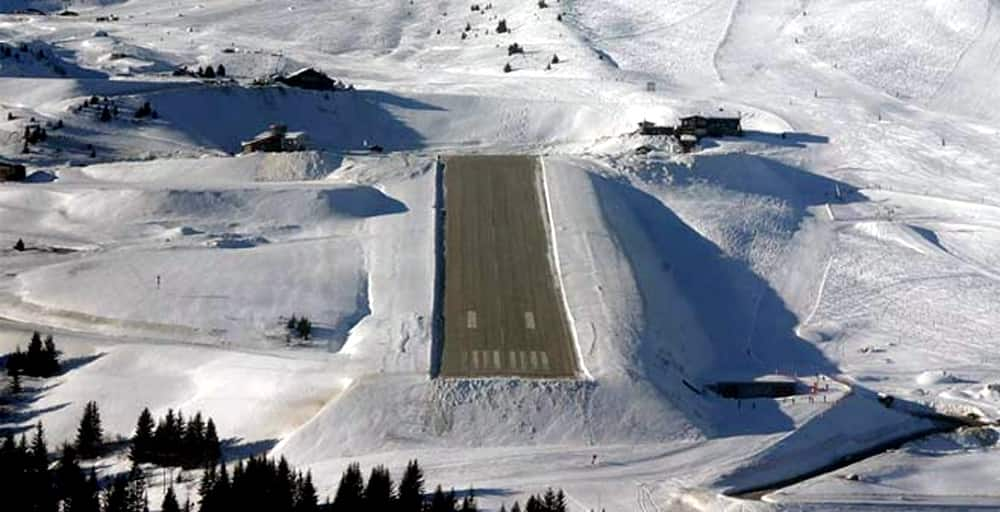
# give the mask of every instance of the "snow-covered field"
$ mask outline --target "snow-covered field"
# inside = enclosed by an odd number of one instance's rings
[[[33,52],[0,60],[0,157],[24,162],[33,176],[25,183],[0,183],[0,351],[25,345],[32,329],[53,333],[69,364],[7,428],[42,420],[54,444],[71,437],[85,401],[98,400],[109,434],[128,436],[142,407],[207,413],[242,453],[270,452],[311,470],[321,495],[331,494],[348,462],[385,463],[397,474],[409,459],[419,458],[431,483],[480,489],[480,504],[491,510],[551,486],[564,488],[573,510],[804,509],[1000,506],[995,486],[1000,450],[994,430],[937,436],[750,501],[722,494],[764,487],[820,469],[842,457],[930,427],[926,410],[1000,420],[1000,362],[995,349],[1000,320],[1000,3],[995,0],[626,0],[492,1],[493,8],[474,12],[469,1],[340,1],[149,0],[72,2],[78,17],[13,14],[23,8],[60,9],[63,2],[16,0],[0,4],[0,43]],[[577,381],[432,380],[437,155],[473,152],[538,154],[543,160],[558,265],[585,377]],[[682,115],[720,110],[742,114],[745,138],[705,139],[696,153],[679,156],[666,141],[630,134],[642,119],[672,125]],[[757,380],[779,373],[821,390],[811,397],[730,401],[703,391],[718,380]],[[271,122],[309,133],[311,152],[231,156]],[[356,88],[326,93],[251,84],[254,79],[311,65]],[[283,322],[291,314],[310,316],[317,330],[310,343],[287,342]],[[232,81],[215,83],[171,75],[171,69],[224,64]],[[22,133],[32,120],[65,125],[22,155]],[[123,114],[108,123],[80,105],[93,95],[112,98]],[[133,119],[133,111],[148,100],[158,118]],[[893,408],[878,403],[878,392],[897,397]],[[385,147],[383,156],[361,151],[367,143]],[[32,251],[9,250],[21,237]],[[502,18],[513,32],[495,33]],[[526,53],[506,55],[515,41]]]

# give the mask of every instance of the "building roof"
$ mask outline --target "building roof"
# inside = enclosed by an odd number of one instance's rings
[[[328,75],[311,67],[306,67],[298,70],[289,74],[284,78],[289,79],[300,77],[309,76],[309,75],[318,76],[329,79]]]
[[[278,138],[282,136],[282,134],[273,132],[269,130],[261,132],[248,141],[243,141],[242,144],[250,144],[265,141],[274,138]]]
[[[719,111],[721,112],[702,113],[698,113],[680,117],[680,119],[691,119],[695,118],[714,119],[722,119],[741,120],[742,116],[738,113],[732,113],[728,111]]]

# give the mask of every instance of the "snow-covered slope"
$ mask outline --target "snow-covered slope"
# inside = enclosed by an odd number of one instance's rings
[[[35,51],[0,60],[0,156],[25,162],[36,175],[28,184],[0,184],[0,248],[22,237],[33,251],[0,251],[2,349],[24,342],[27,329],[53,330],[73,364],[14,425],[42,419],[56,443],[72,436],[75,417],[89,398],[101,401],[109,433],[128,435],[140,407],[202,409],[249,453],[268,449],[312,469],[321,493],[330,493],[350,460],[399,468],[408,458],[421,458],[430,482],[483,488],[487,508],[553,485],[567,489],[574,510],[740,507],[715,493],[766,484],[814,469],[845,454],[927,426],[876,402],[876,391],[960,413],[1000,416],[993,340],[1000,321],[1000,203],[996,202],[1000,25],[997,1],[591,0],[480,3],[478,12],[467,1],[177,1],[73,2],[81,16],[1,15],[0,42]],[[586,378],[571,382],[509,380],[439,381],[428,378],[433,332],[438,154],[469,152],[541,154],[560,272]],[[695,154],[676,155],[668,141],[629,134],[642,119],[670,124],[689,112],[741,113],[745,137],[703,140]],[[761,378],[788,375],[825,389],[811,399],[731,401],[704,391],[719,380]],[[293,154],[229,156],[272,122],[308,132],[314,151]],[[356,89],[324,93],[252,84],[252,80],[305,66],[319,68]],[[292,313],[310,316],[319,329],[312,343],[287,343],[282,321]],[[224,64],[232,81],[212,82],[170,75],[172,68]],[[107,123],[82,103],[94,95],[114,102],[123,114]],[[23,130],[36,122],[48,128],[48,140],[21,154]],[[831,483],[782,497],[815,502]],[[13,2],[2,10],[62,8],[49,2]],[[158,118],[134,119],[133,112],[148,100]],[[988,451],[962,457],[979,466],[994,459]],[[924,479],[894,480],[927,493]],[[360,154],[373,143],[385,147],[386,156]],[[526,52],[507,54],[516,41]]]

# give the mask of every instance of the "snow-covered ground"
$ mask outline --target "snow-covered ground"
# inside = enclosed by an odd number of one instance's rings
[[[762,501],[733,500],[719,493],[762,487],[810,472],[842,457],[930,426],[907,412],[926,409],[1000,419],[996,333],[1000,327],[1000,108],[1000,4],[995,0],[676,0],[561,0],[542,10],[535,2],[494,1],[480,12],[464,1],[293,1],[74,1],[79,17],[0,14],[0,43],[30,50],[0,61],[0,156],[27,163],[32,180],[0,185],[0,350],[26,344],[31,329],[53,332],[71,370],[49,382],[11,427],[42,419],[55,443],[70,438],[85,401],[99,400],[109,434],[128,436],[141,408],[202,410],[243,453],[269,451],[311,470],[321,494],[332,494],[342,470],[353,460],[399,469],[419,457],[430,483],[477,488],[487,509],[554,485],[566,490],[573,510],[759,509],[837,506],[899,508],[898,495],[912,496],[911,506],[1000,505],[995,491],[996,434],[933,438],[863,463],[857,482],[829,475],[781,490]],[[437,155],[470,152],[542,155],[559,270],[586,378],[577,381],[431,380]],[[703,141],[695,154],[677,155],[666,141],[630,135],[640,120],[672,124],[683,114],[722,110],[743,115],[745,138]],[[703,390],[721,380],[764,378],[778,373],[823,390],[811,397],[726,401]],[[312,152],[230,156],[271,122],[309,132]],[[255,78],[313,65],[356,89],[324,93],[250,84]],[[290,314],[310,316],[318,329],[311,343],[287,343],[283,324]],[[171,75],[170,70],[224,64],[232,81],[212,83]],[[32,120],[52,124],[47,141],[22,154],[22,132]],[[94,95],[112,99],[122,115],[106,123],[82,102]],[[0,10],[61,9],[62,2],[13,1]],[[159,117],[134,120],[134,110],[148,100]],[[892,409],[876,401],[879,392],[898,397]],[[383,145],[386,155],[362,154],[365,144]],[[506,55],[514,41],[525,47],[524,55]],[[645,156],[633,151],[645,143],[658,148]],[[21,237],[32,251],[8,250]],[[513,32],[496,34],[501,18]]]

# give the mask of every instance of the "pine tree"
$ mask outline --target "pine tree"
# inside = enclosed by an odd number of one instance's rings
[[[20,371],[19,369],[15,369],[11,374],[8,390],[11,395],[17,395],[23,392],[23,387],[21,382]]]
[[[99,495],[99,486],[95,471],[92,467],[89,474],[80,487],[76,489],[76,493],[70,498],[68,504],[64,505],[64,512],[101,512],[101,507]]]
[[[460,509],[463,512],[473,512],[477,511],[477,506],[474,489],[470,488],[467,494],[463,499]]]
[[[334,499],[333,510],[337,512],[352,512],[356,510],[361,510],[364,490],[364,483],[360,468],[357,463],[352,463],[348,467],[341,479]]]
[[[440,485],[438,485],[435,490],[432,496],[429,508],[429,512],[454,512],[454,495],[446,495],[443,491]]]
[[[47,334],[44,344],[42,356],[42,370],[45,376],[50,376],[58,374],[61,368],[58,359],[58,353],[52,336]]]
[[[295,502],[293,508],[293,512],[314,512],[318,511],[318,498],[316,490],[312,481],[311,473],[307,473],[302,481],[297,487]]]
[[[75,495],[79,493],[79,488],[85,485],[86,482],[77,460],[76,450],[68,443],[63,446],[61,455],[54,475],[56,491],[58,498],[70,502]]]
[[[518,501],[515,501],[510,511],[511,512],[521,512],[521,508]]]
[[[220,464],[217,478],[211,492],[212,502],[216,510],[222,511],[228,509],[227,505],[230,501],[231,489],[231,484],[228,473],[227,468],[225,464]]]
[[[273,493],[275,497],[276,506],[283,508],[291,508],[294,497],[294,477],[287,461],[284,457],[281,457],[276,468],[273,486]]]
[[[562,489],[559,489],[556,495],[555,512],[566,512],[567,508],[566,497]]]
[[[127,477],[126,508],[124,512],[148,512],[147,485],[144,473],[138,465],[133,463]]]
[[[205,470],[202,475],[198,491],[199,496],[201,500],[201,510],[206,510],[206,501],[210,503],[211,499],[210,496],[216,480],[216,476],[215,465],[209,465]]]
[[[372,468],[367,485],[364,491],[363,503],[366,510],[387,510],[391,507],[394,500],[393,484],[389,470],[385,467],[380,465]]]
[[[137,423],[136,430],[131,442],[130,457],[134,463],[153,462],[154,438],[153,430],[155,427],[154,420],[148,408],[144,408],[139,417]]]
[[[30,500],[34,502],[34,511],[43,512],[56,512],[58,505],[57,496],[53,486],[52,475],[48,466],[48,453],[42,423],[37,423],[30,450],[27,456],[27,478],[26,487],[29,494]]]
[[[21,349],[20,345],[18,345],[13,353],[8,354],[5,364],[5,368],[8,375],[12,375],[16,372],[22,374],[25,372],[26,360],[26,354]]]
[[[188,422],[184,432],[182,451],[183,455],[182,466],[188,468],[192,468],[200,466],[207,462],[205,455],[206,450],[205,441],[205,426],[200,411]]]
[[[399,492],[398,499],[400,512],[421,512],[423,505],[424,485],[423,474],[418,464],[417,460],[412,460],[408,464],[401,481],[399,485]]]
[[[44,350],[42,340],[39,333],[35,330],[29,343],[27,353],[25,357],[26,364],[24,369],[27,376],[43,376],[40,371],[42,367],[42,362],[44,358],[43,352]]]
[[[180,507],[175,494],[173,486],[168,487],[168,488],[161,505],[161,512],[180,512]]]
[[[48,470],[48,453],[42,424],[39,422],[36,426],[35,433],[31,445],[30,453],[29,471],[38,472],[44,472]]]
[[[104,494],[104,503],[103,512],[127,512],[127,506],[128,500],[127,495],[128,491],[127,486],[128,486],[127,477],[122,474],[118,474],[115,478]]]
[[[547,489],[542,498],[542,503],[544,510],[549,511],[555,511],[557,502],[556,495],[551,487]]]
[[[103,430],[101,422],[99,410],[96,402],[92,401],[87,403],[77,431],[76,444],[76,449],[82,458],[87,459],[94,458],[101,454],[103,446]]]
[[[204,462],[207,463],[213,464],[219,461],[222,457],[221,444],[217,434],[215,425],[213,420],[209,417],[206,427],[204,441]]]
[[[215,74],[219,77],[225,77],[226,75],[226,68],[221,64],[219,64],[216,69]]]
[[[526,503],[525,510],[527,512],[544,512],[541,501],[535,496],[533,495],[529,497]]]
[[[311,322],[305,317],[301,317],[298,321],[296,328],[297,333],[301,338],[305,340],[309,340],[311,333]]]

